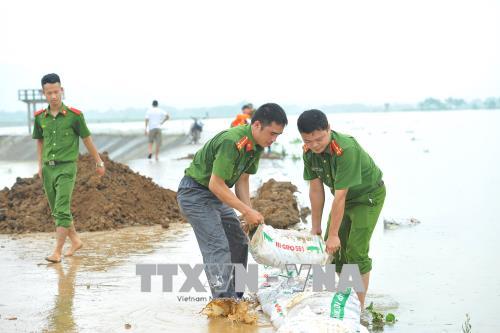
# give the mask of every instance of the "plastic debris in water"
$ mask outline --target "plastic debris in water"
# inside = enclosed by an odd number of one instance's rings
[[[384,228],[392,230],[401,227],[412,227],[417,225],[421,223],[418,219],[414,218],[384,218]]]

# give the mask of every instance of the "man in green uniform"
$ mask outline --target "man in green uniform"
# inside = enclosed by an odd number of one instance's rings
[[[321,222],[325,198],[323,183],[328,186],[334,196],[325,236],[327,253],[335,253],[334,260],[337,272],[340,273],[343,264],[357,264],[362,275],[365,291],[357,293],[363,310],[365,297],[368,288],[370,272],[372,268],[372,261],[369,255],[369,244],[371,237],[384,203],[386,191],[382,178],[382,173],[371,158],[352,136],[339,133],[331,130],[326,115],[318,110],[311,110],[303,112],[299,117],[297,124],[300,133],[305,144],[303,156],[304,166],[304,179],[310,182],[310,196],[312,215],[312,233],[322,235]]]
[[[213,297],[241,297],[242,293],[236,293],[231,264],[238,263],[246,267],[248,254],[248,239],[242,229],[234,208],[243,215],[245,222],[252,225],[263,223],[264,217],[251,206],[249,190],[249,175],[257,172],[259,160],[264,147],[270,146],[283,131],[287,123],[286,114],[278,104],[269,103],[261,106],[253,116],[250,125],[237,126],[219,133],[206,143],[202,149],[197,152],[191,164],[185,171],[185,177],[181,180],[177,194],[178,205],[194,230],[202,255],[206,273]],[[235,185],[235,193],[229,189]]]
[[[39,110],[35,114],[34,128],[32,137],[37,140],[38,170],[39,177],[42,179],[43,185],[56,226],[56,246],[52,255],[45,258],[50,262],[57,263],[61,261],[62,250],[67,236],[72,242],[71,248],[64,254],[69,257],[84,245],[76,233],[70,208],[72,194],[76,178],[77,168],[77,161],[79,153],[79,138],[81,137],[89,153],[96,160],[96,171],[99,176],[104,175],[105,171],[104,163],[101,159],[93,142],[81,111],[68,107],[62,103],[62,96],[63,90],[59,76],[55,74],[46,74],[41,81],[43,92],[49,105],[46,109]]]

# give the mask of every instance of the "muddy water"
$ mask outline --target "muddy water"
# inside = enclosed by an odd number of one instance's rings
[[[495,209],[500,193],[500,152],[498,146],[500,135],[492,127],[500,122],[500,112],[469,112],[356,114],[330,116],[333,126],[343,132],[353,134],[372,155],[384,172],[388,193],[382,217],[417,217],[423,224],[413,228],[384,231],[382,223],[377,225],[370,248],[374,262],[368,302],[373,301],[379,309],[394,312],[399,320],[395,326],[386,328],[385,332],[458,332],[467,312],[471,314],[473,331],[498,332],[500,327],[496,312],[500,295],[500,284],[497,254],[500,250],[496,235],[500,234],[500,226]],[[235,332],[265,332],[273,330],[264,316],[260,318],[258,326],[233,325],[223,320],[209,321],[198,313],[206,302],[202,300],[185,302],[178,300],[176,296],[208,297],[208,294],[161,293],[161,279],[153,277],[151,293],[140,293],[140,278],[135,275],[135,263],[201,263],[201,256],[190,226],[176,224],[166,231],[159,228],[132,228],[116,231],[82,234],[87,246],[77,257],[63,261],[63,265],[44,265],[43,258],[52,249],[52,235],[46,234],[15,236],[0,236],[0,331],[105,332],[140,331]],[[301,180],[302,162],[294,162],[290,157],[300,154],[301,145],[293,142],[299,135],[293,127],[296,119],[292,117],[290,127],[279,140],[278,152],[284,147],[289,156],[286,160],[263,160],[251,186],[255,190],[259,184],[272,177],[278,180],[290,180],[299,188],[298,201],[307,205],[307,184]],[[177,160],[200,147],[181,146],[160,157],[160,163],[138,159],[129,163],[133,169],[153,178],[158,184],[175,190],[189,160]],[[0,165],[0,170],[13,170],[0,176],[1,185],[6,185],[18,170],[32,174],[35,166],[4,163]],[[205,138],[226,125],[215,121],[206,125]],[[183,279],[174,279],[174,290],[178,290]],[[14,315],[18,320],[5,320]],[[130,330],[123,329],[128,322]]]
[[[394,113],[378,114],[342,114],[329,116],[332,126],[339,131],[354,135],[382,169],[388,192],[382,217],[415,217],[423,222],[417,227],[385,231],[380,220],[374,233],[370,249],[373,260],[372,278],[367,302],[373,301],[380,310],[394,312],[399,322],[392,327],[386,327],[385,332],[459,332],[466,313],[470,314],[473,328],[487,332],[499,332],[500,326],[495,310],[500,300],[500,281],[496,255],[500,250],[496,235],[500,234],[500,225],[495,209],[500,193],[500,145],[500,134],[493,125],[500,123],[500,112],[464,111],[459,112]],[[289,157],[284,160],[262,160],[257,175],[251,178],[253,190],[268,179],[290,180],[299,188],[298,201],[308,205],[308,186],[302,179],[302,163],[290,157],[301,155],[301,145],[294,142],[300,136],[294,126],[297,117],[290,117],[290,126],[278,140],[277,151],[285,150]],[[166,187],[175,187],[184,167],[190,162],[165,159],[162,166],[138,161],[131,166],[148,174]],[[173,157],[184,157],[189,151],[182,147]],[[214,124],[213,128],[220,130],[223,125]],[[328,193],[327,203],[333,199]],[[327,221],[323,218],[323,231]],[[170,170],[166,174],[161,170]],[[328,214],[326,206],[324,216]]]
[[[255,328],[247,325],[234,325],[225,320],[208,320],[199,313],[205,304],[208,293],[177,293],[184,280],[180,277],[174,279],[174,293],[163,293],[161,278],[153,277],[151,292],[140,292],[140,278],[135,275],[135,263],[192,263],[201,262],[201,256],[195,249],[196,242],[190,227],[185,224],[173,224],[168,231],[159,227],[135,227],[109,232],[81,233],[85,246],[74,258],[65,259],[62,264],[46,264],[42,257],[52,249],[53,240],[49,234],[37,234],[0,237],[0,243],[2,255],[0,318],[0,332],[21,331],[72,332],[123,332],[126,324],[132,325],[130,331],[150,332],[162,330],[177,331],[181,325],[193,332],[232,332],[236,328],[245,332],[261,332],[272,331],[266,320],[261,320]],[[188,301],[178,301],[180,296],[193,298]],[[18,320],[5,320],[15,316]]]

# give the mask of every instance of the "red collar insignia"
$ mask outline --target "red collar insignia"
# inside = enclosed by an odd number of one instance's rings
[[[242,137],[236,144],[237,149],[240,150],[244,148],[242,147],[245,147],[249,141],[248,137],[246,136],[244,137]],[[247,148],[248,150],[248,147]]]
[[[343,150],[338,144],[335,140],[332,140],[331,144],[330,145],[331,151],[335,153],[336,156],[341,156],[343,154]]]

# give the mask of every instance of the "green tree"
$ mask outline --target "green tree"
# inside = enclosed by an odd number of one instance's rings
[[[424,101],[419,103],[419,108],[422,110],[441,110],[446,109],[446,105],[441,101],[438,99],[430,97],[430,98],[425,99]]]
[[[497,99],[493,97],[490,97],[486,99],[483,104],[484,104],[484,107],[488,109],[493,109],[500,108],[500,104],[496,104],[498,103],[498,100]]]
[[[461,109],[466,108],[467,105],[464,99],[450,97],[445,100],[445,101],[447,108],[452,109]]]

